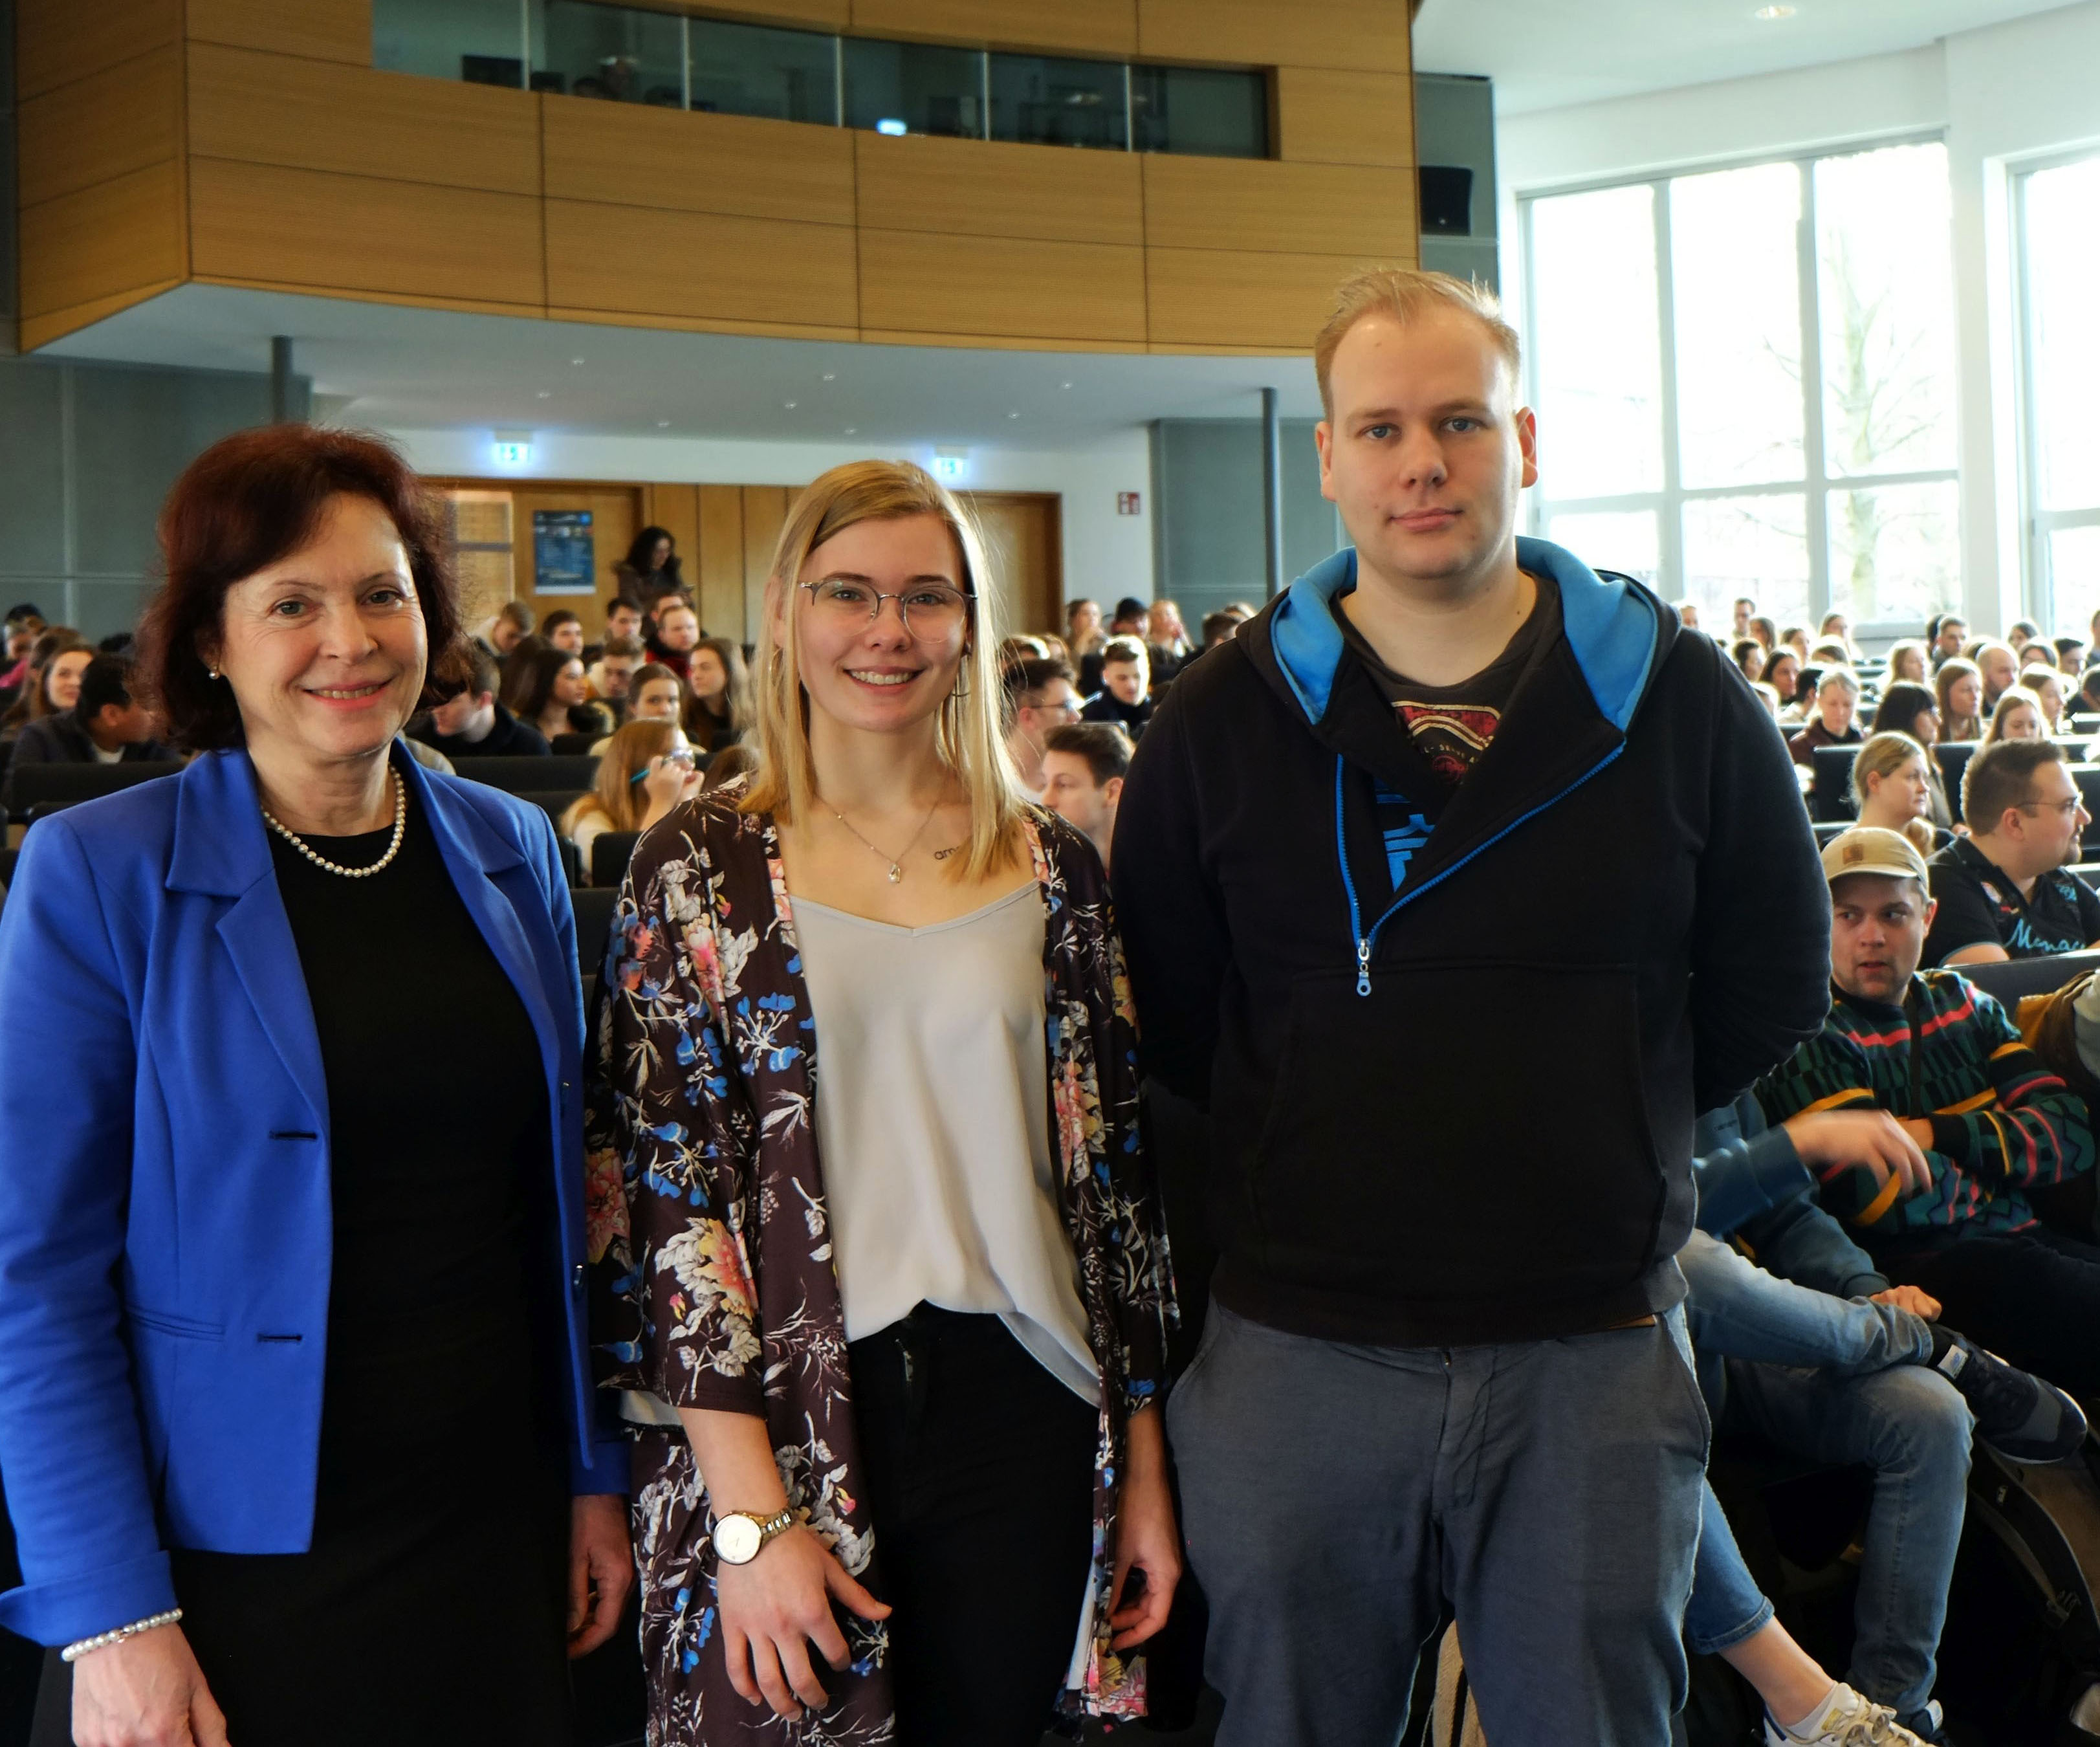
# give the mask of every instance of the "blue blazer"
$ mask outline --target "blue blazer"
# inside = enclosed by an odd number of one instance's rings
[[[175,1605],[165,1546],[240,1553],[300,1552],[311,1545],[333,1255],[329,1111],[323,1063],[299,960],[276,880],[251,761],[233,751],[40,822],[28,836],[0,924],[0,1463],[26,1582],[0,1597],[0,1624],[50,1645],[93,1635]],[[626,1451],[596,1410],[587,1367],[580,1061],[583,1030],[570,901],[548,815],[491,787],[433,774],[397,751],[395,760],[471,914],[524,1003],[538,1038],[553,1124],[562,1295],[567,1315],[571,1481],[577,1493],[626,1491]],[[430,1485],[464,1485],[450,1467],[436,1467]]]

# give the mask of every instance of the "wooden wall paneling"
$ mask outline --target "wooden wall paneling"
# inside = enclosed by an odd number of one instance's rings
[[[853,135],[846,130],[771,120],[675,111],[549,95],[544,100],[545,191],[552,198],[850,226],[854,218]],[[635,235],[646,233],[648,221],[638,221]]]
[[[1416,161],[1412,79],[1400,73],[1279,67],[1275,76],[1278,156],[1288,161],[1412,167]]]
[[[20,206],[29,206],[176,158],[182,150],[181,50],[171,44],[26,99],[19,108],[17,197]]]
[[[1041,52],[1127,57],[1136,51],[1136,0],[852,0],[853,30],[878,36],[1014,47]]]
[[[924,232],[1134,245],[1144,240],[1144,194],[1138,155],[929,137],[893,138],[863,131],[854,133],[859,223],[876,230]]]
[[[179,43],[183,30],[183,0],[18,0],[15,7],[16,97],[18,101],[93,75],[152,50]]]
[[[1411,72],[1409,9],[1403,0],[1138,0],[1139,54],[1146,58],[1226,64],[1323,67],[1403,73]]]
[[[514,491],[515,585],[518,598],[528,601],[541,620],[552,611],[567,609],[585,621],[587,637],[600,626],[603,599],[615,590],[615,566],[624,558],[639,526],[643,487],[635,485],[600,483],[521,482]],[[590,593],[540,593],[536,587],[533,516],[536,510],[586,510],[592,514],[593,582]]]
[[[701,485],[696,487],[698,529],[696,552],[682,567],[689,581],[695,585],[700,620],[708,633],[743,642],[755,640],[756,625],[746,626],[742,489],[734,486]]]
[[[1149,336],[1154,345],[1252,346],[1282,351],[1307,351],[1330,311],[1334,289],[1346,277],[1370,262],[1352,256],[1157,249],[1147,251]]]
[[[540,203],[527,197],[198,157],[189,166],[193,270],[197,276],[498,304],[538,311],[545,308]]]
[[[850,0],[725,0],[719,6],[712,0],[629,0],[655,10],[705,15],[758,24],[842,32],[849,28]]]
[[[187,32],[189,38],[366,67],[371,64],[373,38],[371,0],[187,0]]]
[[[765,589],[775,549],[792,493],[787,487],[748,486],[742,487],[744,594],[744,642],[756,644],[763,616]]]
[[[529,93],[197,43],[188,51],[189,146],[200,157],[529,196],[540,193],[538,104]]]
[[[172,159],[24,210],[20,218],[21,314],[25,317],[44,315],[184,276],[182,165]]]
[[[865,329],[997,337],[1002,333],[1074,341],[1142,341],[1145,337],[1145,251],[1131,247],[876,231],[863,227],[859,233],[862,321]]]
[[[1275,251],[1292,254],[1354,254],[1372,258],[1412,260],[1418,250],[1416,181],[1408,170],[1144,153],[1145,241],[1158,247]]]
[[[21,352],[29,352],[179,286],[183,280],[174,276],[38,316],[25,316],[16,324],[16,346]]]
[[[846,227],[687,213],[651,212],[609,204],[551,199],[545,202],[548,299],[550,306],[690,318],[715,316],[757,322],[834,327],[849,337],[857,323],[854,232]]]

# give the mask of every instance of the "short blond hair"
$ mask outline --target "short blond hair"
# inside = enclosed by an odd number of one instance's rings
[[[796,583],[811,551],[860,523],[929,515],[942,522],[956,545],[962,574],[958,580],[973,602],[958,688],[940,706],[938,743],[940,757],[968,792],[973,822],[968,854],[947,864],[951,876],[982,880],[1017,852],[1026,803],[1005,745],[998,656],[1001,629],[999,595],[977,530],[955,496],[924,470],[908,461],[869,460],[834,467],[811,483],[792,505],[776,546],[757,645],[756,771],[739,809],[747,813],[771,813],[784,822],[806,816],[817,799],[795,629],[805,594]]]
[[[1313,354],[1318,386],[1326,417],[1333,417],[1330,376],[1333,358],[1343,338],[1361,320],[1374,313],[1388,315],[1404,325],[1441,310],[1452,310],[1475,320],[1485,329],[1508,367],[1513,384],[1520,377],[1521,352],[1518,333],[1503,317],[1498,298],[1485,285],[1440,273],[1401,268],[1380,268],[1360,272],[1338,286],[1332,312],[1314,341]]]

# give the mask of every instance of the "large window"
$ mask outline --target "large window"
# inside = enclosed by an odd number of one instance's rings
[[[1598,566],[1640,575],[1670,599],[1691,598],[1724,624],[1733,598],[1747,593],[1775,619],[1795,623],[1842,609],[1858,624],[1911,624],[1957,597],[1958,556],[1948,165],[1936,142],[1767,163],[1529,200],[1525,204],[1532,404],[1538,410],[1541,474],[1532,510],[1538,530]]]
[[[2100,236],[2093,222],[2100,205],[2100,154],[2026,172],[2018,179],[2016,206],[2023,320],[2022,329],[2026,437],[2026,498],[2033,541],[2028,555],[2029,605],[2045,624],[2081,634],[2100,602],[2100,430],[2093,410],[2100,402],[2100,329],[2093,320],[2094,287],[2100,283]]]
[[[378,68],[598,99],[864,129],[891,135],[923,134],[1112,150],[1258,157],[1268,154],[1267,77],[1259,70],[1170,68],[887,41],[684,15],[664,8],[614,5],[602,0],[373,0],[373,62]]]

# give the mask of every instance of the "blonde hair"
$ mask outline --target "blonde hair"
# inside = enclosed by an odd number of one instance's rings
[[[1404,325],[1440,311],[1452,311],[1472,318],[1485,329],[1509,369],[1512,384],[1520,377],[1521,346],[1516,330],[1504,319],[1498,298],[1485,286],[1440,273],[1399,268],[1379,268],[1361,272],[1343,282],[1336,290],[1332,313],[1315,338],[1313,353],[1318,386],[1326,417],[1333,417],[1330,375],[1333,358],[1343,338],[1361,320],[1374,313],[1388,315]]]
[[[565,810],[558,827],[562,836],[572,836],[576,827],[593,812],[604,814],[615,831],[638,831],[647,809],[647,798],[633,780],[636,772],[646,770],[651,760],[670,750],[678,725],[668,720],[644,719],[629,721],[611,735],[601,757],[594,787]]]
[[[949,863],[951,877],[981,880],[1013,854],[1026,805],[1004,743],[998,655],[1001,630],[997,596],[977,533],[954,496],[924,470],[910,462],[869,460],[845,464],[826,472],[806,487],[792,506],[779,537],[765,590],[765,607],[757,648],[757,770],[739,810],[769,813],[788,823],[805,814],[815,800],[816,780],[808,736],[808,701],[801,682],[796,629],[805,598],[799,574],[814,549],[861,523],[929,515],[942,520],[955,543],[963,570],[959,580],[972,602],[958,686],[940,705],[936,742],[939,758],[967,792],[972,823],[968,854]]]
[[[2008,739],[2004,729],[2007,717],[2018,708],[2030,708],[2035,712],[2043,739],[2047,737],[2048,720],[2038,695],[2023,685],[2016,684],[2007,687],[1997,699],[1981,740],[1986,747]]]
[[[1922,744],[1906,733],[1888,730],[1871,735],[1860,748],[1852,766],[1851,785],[1855,801],[1863,805],[1869,797],[1869,779],[1875,777],[1887,778],[1914,758],[1923,761],[1927,756]]]

